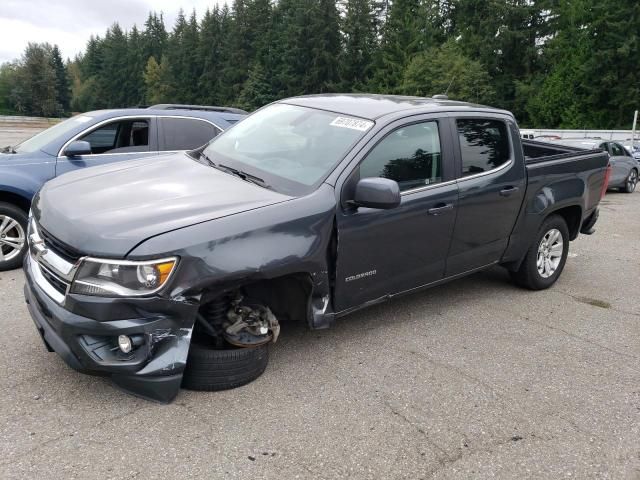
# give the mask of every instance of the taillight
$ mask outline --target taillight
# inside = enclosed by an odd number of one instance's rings
[[[608,186],[610,178],[612,168],[610,163],[609,163],[606,168],[604,181],[601,193],[601,199],[605,196]]]

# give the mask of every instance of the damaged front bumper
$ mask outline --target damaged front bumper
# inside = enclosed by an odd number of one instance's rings
[[[40,267],[28,253],[24,265],[26,283],[24,288],[25,298],[30,314],[48,350],[57,352],[71,368],[84,373],[111,377],[115,384],[129,393],[151,400],[167,403],[174,399],[179,391],[188,353],[197,305],[163,298],[102,298],[77,295],[69,295],[66,308],[51,298],[40,285],[38,280],[42,277]],[[121,353],[116,344],[119,334],[142,339],[142,343],[128,354]]]

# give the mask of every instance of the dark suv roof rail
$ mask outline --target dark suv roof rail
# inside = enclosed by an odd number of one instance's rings
[[[166,110],[193,110],[208,111],[226,113],[245,114],[249,113],[239,108],[216,106],[190,105],[183,104],[156,104],[149,107],[149,109]]]

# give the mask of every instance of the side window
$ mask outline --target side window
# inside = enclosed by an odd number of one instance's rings
[[[388,134],[367,156],[360,165],[360,178],[375,177],[389,178],[398,182],[401,191],[413,189],[440,182],[442,174],[440,138],[437,121],[431,121],[402,127]]]
[[[615,156],[626,156],[625,151],[623,147],[616,143],[610,143],[611,147],[612,155]]]
[[[506,124],[500,120],[478,119],[458,119],[456,122],[460,145],[462,161],[462,177],[488,171],[498,167],[509,161],[510,157],[510,149],[509,138]]]
[[[90,143],[93,154],[136,152],[142,152],[149,151],[149,121],[144,119],[129,119],[112,122],[88,133],[79,139]]]
[[[219,133],[219,130],[209,123],[205,121],[196,119],[174,118],[161,118],[163,126],[164,134],[164,150],[172,151],[173,150],[189,150],[197,148],[205,144]]]

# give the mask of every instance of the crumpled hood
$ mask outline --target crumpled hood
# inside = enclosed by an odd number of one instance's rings
[[[35,217],[47,232],[69,246],[87,255],[122,258],[139,243],[151,237],[176,229],[288,200],[293,198],[264,188],[200,163],[182,153],[153,157],[85,169],[63,175],[45,184],[34,200],[32,208]]]

